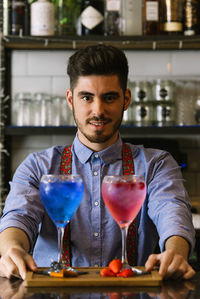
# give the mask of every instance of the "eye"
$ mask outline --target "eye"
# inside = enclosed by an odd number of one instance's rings
[[[82,100],[86,101],[86,102],[90,100],[92,98],[90,97],[92,96],[86,95],[82,97]]]
[[[109,103],[114,101],[119,98],[119,95],[114,93],[112,94],[108,94],[104,96],[104,101],[109,102]]]

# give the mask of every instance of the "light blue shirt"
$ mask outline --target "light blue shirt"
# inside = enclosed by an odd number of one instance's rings
[[[71,221],[71,232],[72,266],[105,266],[115,257],[121,257],[121,236],[120,229],[110,215],[101,197],[101,185],[102,179],[105,175],[122,174],[122,141],[120,137],[115,144],[99,152],[94,152],[82,144],[76,135],[72,148],[72,173],[81,175],[84,181],[85,187],[84,197],[79,208]],[[143,265],[150,254],[154,251],[159,240],[160,251],[164,250],[165,240],[174,235],[182,236],[190,243],[191,252],[194,246],[194,231],[188,196],[183,185],[183,181],[180,168],[170,154],[164,151],[152,149],[147,149],[142,146],[131,145],[134,162],[135,174],[143,176],[147,184],[147,195],[138,217],[138,254],[137,265]],[[0,231],[10,227],[17,227],[25,231],[29,238],[33,252],[33,256],[38,266],[48,266],[52,259],[57,260],[57,235],[56,228],[45,211],[40,199],[38,188],[42,174],[60,174],[61,155],[65,146],[55,146],[39,152],[30,154],[15,172],[13,180],[10,184],[11,189],[6,201],[4,212],[0,222]]]

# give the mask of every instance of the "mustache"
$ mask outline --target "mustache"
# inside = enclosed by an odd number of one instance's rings
[[[104,116],[97,117],[95,116],[91,118],[89,118],[88,117],[87,122],[96,121],[103,121],[109,122],[113,121],[109,118],[105,118]]]

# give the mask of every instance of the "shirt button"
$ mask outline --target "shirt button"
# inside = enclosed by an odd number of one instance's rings
[[[98,158],[100,156],[97,154],[95,154],[95,158]]]
[[[95,237],[98,237],[99,235],[98,231],[97,233],[96,231],[94,234]]]
[[[96,176],[98,175],[98,172],[94,171],[93,175],[94,173],[94,176]]]
[[[99,202],[97,201],[95,201],[94,205],[97,206],[99,205]]]

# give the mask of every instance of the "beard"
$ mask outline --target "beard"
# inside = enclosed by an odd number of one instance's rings
[[[111,139],[119,129],[122,121],[123,115],[123,111],[122,109],[122,113],[119,119],[115,121],[110,132],[108,133],[103,130],[96,130],[92,135],[86,132],[86,130],[84,130],[84,128],[83,124],[81,124],[76,116],[76,114],[73,106],[73,112],[74,120],[79,130],[89,142],[94,143],[104,143]],[[85,122],[86,126],[89,122],[94,121],[105,121],[108,123],[112,121],[111,119],[108,119],[104,117],[104,115],[99,116],[101,117],[93,117],[89,119],[88,118]]]

